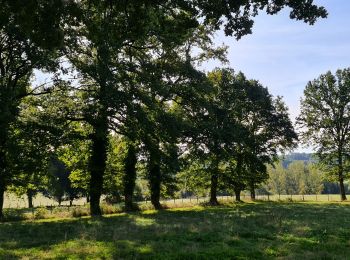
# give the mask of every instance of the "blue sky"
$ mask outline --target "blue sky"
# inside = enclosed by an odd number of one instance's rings
[[[300,100],[307,82],[330,70],[333,72],[340,68],[350,67],[350,0],[316,0],[315,3],[325,6],[329,14],[328,18],[319,20],[313,27],[302,22],[289,19],[288,8],[277,15],[271,16],[262,13],[256,17],[252,35],[248,35],[238,41],[232,38],[226,37],[221,33],[216,34],[216,43],[223,43],[229,47],[229,66],[238,71],[242,71],[249,78],[257,79],[270,90],[273,95],[282,95],[290,110],[290,114],[293,121],[300,111]],[[296,151],[312,151],[312,148],[300,148]],[[217,64],[211,63],[206,65],[206,69],[210,69]]]

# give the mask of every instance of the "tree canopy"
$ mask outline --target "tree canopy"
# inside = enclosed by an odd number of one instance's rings
[[[154,1],[145,0],[135,1],[58,0],[20,1],[0,0],[0,219],[2,215],[3,193],[16,181],[15,171],[29,176],[21,176],[21,180],[34,180],[43,173],[46,177],[50,175],[49,158],[51,158],[51,176],[67,176],[65,187],[70,190],[80,187],[79,191],[90,199],[90,215],[101,215],[100,200],[105,188],[106,174],[122,174],[122,178],[109,178],[115,182],[110,187],[121,189],[128,208],[132,208],[132,196],[138,180],[137,169],[142,168],[147,180],[153,205],[160,209],[160,193],[174,194],[178,187],[174,183],[184,155],[192,151],[196,161],[202,164],[200,154],[211,155],[205,159],[211,172],[211,202],[216,203],[216,190],[220,173],[230,165],[233,170],[243,163],[246,170],[244,177],[249,179],[251,188],[265,180],[265,163],[272,163],[278,151],[292,147],[296,137],[285,106],[280,98],[275,99],[256,81],[245,79],[243,74],[234,74],[232,70],[216,70],[208,74],[200,70],[198,65],[205,60],[214,59],[225,62],[226,47],[214,45],[214,33],[222,28],[227,36],[232,36],[238,39],[252,32],[255,17],[261,12],[274,15],[286,7],[290,9],[290,18],[314,24],[318,18],[324,18],[328,15],[325,9],[314,4],[312,0],[294,1],[255,0],[247,1],[190,1],[186,0]],[[32,83],[34,70],[51,73],[52,83],[38,86]],[[19,154],[13,147],[13,139],[16,146],[23,140],[31,145],[21,147],[22,167],[15,167],[11,160]],[[28,96],[32,97],[27,119],[23,122],[23,106]],[[114,152],[121,139],[125,146],[125,156],[116,156]],[[52,157],[62,166],[53,169]],[[32,165],[34,160],[41,169],[40,175]],[[119,162],[124,165],[121,171],[112,168],[121,166]],[[22,123],[26,128],[18,129]]]

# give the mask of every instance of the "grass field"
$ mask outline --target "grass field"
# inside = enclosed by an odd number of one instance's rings
[[[0,223],[0,259],[150,259],[230,259],[234,258],[243,259],[269,259],[273,258],[288,259],[350,259],[350,204],[346,203],[311,202],[307,203],[267,202],[228,204],[216,207],[206,207],[198,206],[187,208],[156,211],[147,211],[128,214],[124,213],[106,216],[102,218],[94,219],[88,217],[75,219],[57,219]]]

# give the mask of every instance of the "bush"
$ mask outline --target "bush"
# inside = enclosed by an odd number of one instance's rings
[[[22,210],[14,209],[4,209],[4,220],[7,221],[18,221],[25,220],[26,218],[26,216],[24,215]]]
[[[43,219],[48,217],[49,213],[49,211],[47,209],[43,208],[37,208],[35,212],[34,217],[36,219]]]
[[[102,204],[101,207],[102,214],[110,214],[119,213],[123,211],[121,207],[107,204]]]
[[[75,207],[72,212],[72,216],[75,217],[89,216],[89,209],[85,207]]]

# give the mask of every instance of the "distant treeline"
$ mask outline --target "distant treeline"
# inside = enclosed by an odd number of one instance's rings
[[[331,181],[328,175],[322,169],[322,165],[318,165],[317,155],[312,153],[292,153],[280,157],[280,161],[273,166],[268,167],[269,178],[266,184],[258,191],[262,193],[283,194],[340,194],[340,189],[339,184],[335,181]],[[345,183],[346,194],[350,192],[349,183]]]

